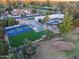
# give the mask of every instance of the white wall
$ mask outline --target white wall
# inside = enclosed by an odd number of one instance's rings
[[[51,14],[53,15],[48,15],[49,19],[60,18],[64,18],[64,14]],[[46,16],[37,16],[36,18],[35,16],[35,21],[38,22],[39,18],[42,19]]]

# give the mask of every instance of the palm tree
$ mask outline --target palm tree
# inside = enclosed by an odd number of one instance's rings
[[[47,37],[47,39],[49,39],[48,34],[48,24],[47,23],[49,19],[48,15],[44,17],[44,20],[46,24],[46,28],[45,33]]]
[[[49,19],[48,15],[44,17],[45,22],[47,23]]]

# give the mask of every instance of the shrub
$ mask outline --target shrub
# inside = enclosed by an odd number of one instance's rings
[[[0,38],[3,38],[4,36],[4,28],[2,27],[0,27]]]
[[[65,21],[63,23],[59,25],[60,31],[62,33],[66,33],[71,31],[73,27],[73,23],[72,18],[73,20],[72,16],[71,16],[67,13],[66,13],[63,21]]]
[[[4,41],[0,40],[0,55],[8,55],[8,48],[9,50],[7,43]]]

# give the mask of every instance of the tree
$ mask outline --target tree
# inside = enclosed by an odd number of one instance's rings
[[[67,13],[65,13],[65,16],[63,20],[63,23],[59,25],[59,26],[61,33],[66,33],[71,31],[73,27],[73,19],[72,21],[73,17]]]
[[[29,3],[25,3],[25,7],[28,8],[29,8]]]
[[[4,38],[4,28],[2,27],[0,27],[0,38]]]
[[[45,15],[44,20],[46,24],[46,28],[45,32],[47,39],[49,39],[48,32],[48,23],[47,23],[49,19],[49,18],[50,17],[46,16]]]
[[[7,20],[3,20],[3,27],[6,27],[7,25]]]
[[[19,2],[15,2],[17,3],[13,4],[15,9],[19,7]]]
[[[45,22],[43,19],[39,19],[38,22],[42,24],[46,23]]]
[[[0,38],[4,38],[4,27],[11,26],[18,24],[19,22],[12,18],[8,18],[6,19],[0,20]]]
[[[11,18],[7,18],[7,26],[12,26],[17,24],[18,23],[15,19]]]
[[[73,16],[73,19],[75,19],[79,17],[79,8],[78,5],[79,7],[79,2],[66,2],[68,3],[65,2],[61,3],[63,2],[59,2],[57,5],[62,13],[68,12],[69,14]]]
[[[6,27],[7,25],[7,20],[0,20],[0,27]]]
[[[33,8],[32,10],[32,14],[33,14],[37,13],[36,9]]]
[[[0,20],[0,27],[4,27],[11,26],[18,24],[19,22],[12,18],[8,18],[6,19]]]
[[[0,26],[3,27],[3,20],[0,20]]]
[[[45,22],[47,23],[49,19],[49,17],[47,16],[45,16],[44,19]]]
[[[7,42],[0,40],[0,55],[8,55],[8,48],[9,50],[8,43]]]
[[[7,10],[10,15],[12,13],[10,12],[14,9],[13,8],[12,4],[9,4],[6,9],[6,12]]]
[[[1,15],[5,9],[3,4],[0,4],[0,17]]]
[[[2,41],[0,39],[0,54],[1,56],[4,52],[4,47],[3,49],[4,46]]]

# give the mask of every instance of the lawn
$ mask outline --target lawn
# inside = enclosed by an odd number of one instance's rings
[[[45,34],[45,31],[40,32],[36,32],[33,30],[29,32],[25,32],[21,34],[19,34],[15,36],[11,36],[9,37],[10,45],[13,47],[17,47],[23,44],[23,41],[26,39],[28,39],[32,41],[38,40],[41,36]]]

